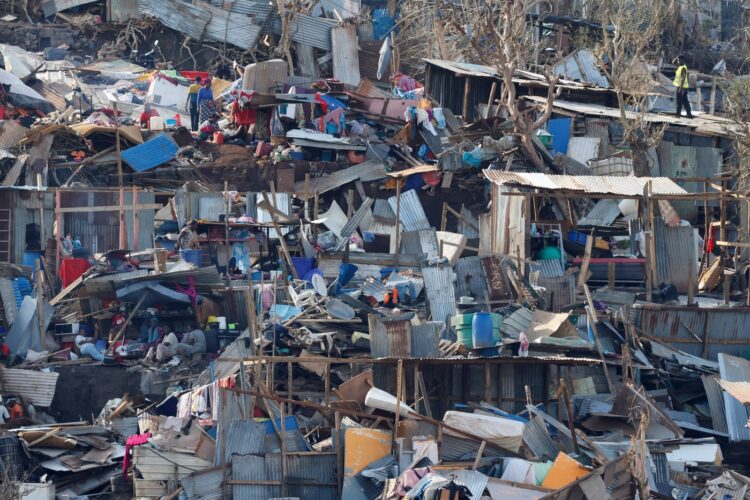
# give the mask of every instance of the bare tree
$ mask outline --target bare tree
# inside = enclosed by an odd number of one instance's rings
[[[732,172],[737,180],[737,189],[743,190],[746,195],[750,193],[750,147],[750,79],[744,78],[737,78],[728,83],[724,88],[724,109],[727,117],[732,120],[732,124],[726,127],[726,131],[732,139],[733,153]]]
[[[651,74],[647,61],[658,59],[662,45],[660,41],[668,18],[674,11],[662,0],[600,0],[599,4],[593,11],[596,18],[603,26],[602,30],[595,34],[594,51],[598,57],[601,68],[607,76],[616,95],[625,140],[631,148],[634,174],[638,176],[650,176],[648,149],[657,146],[662,139],[665,125],[655,126],[646,120],[649,94],[653,92],[655,81]]]
[[[528,14],[545,8],[549,3],[537,0],[505,0],[492,2],[483,0],[464,0],[460,5],[456,3],[444,4],[441,8],[446,27],[456,34],[459,46],[463,45],[463,55],[468,61],[484,64],[495,69],[502,83],[500,103],[520,140],[521,145],[527,157],[540,169],[545,167],[532,142],[533,135],[550,117],[559,79],[548,66],[531,66],[539,59],[543,46],[533,27],[528,20]],[[519,101],[514,80],[518,70],[529,70],[530,68],[542,73],[547,84],[546,100],[535,117],[530,114],[523,101]]]

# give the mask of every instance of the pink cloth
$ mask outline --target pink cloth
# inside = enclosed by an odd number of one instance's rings
[[[133,447],[142,445],[147,443],[152,434],[146,433],[144,434],[135,435],[127,437],[125,448],[125,454],[123,462],[123,476],[125,480],[128,480],[128,471],[130,460],[130,451]]]

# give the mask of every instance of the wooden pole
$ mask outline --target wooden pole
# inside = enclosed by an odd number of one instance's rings
[[[112,351],[112,345],[119,340],[119,338],[123,335],[137,311],[138,311],[143,302],[148,295],[148,293],[144,293],[136,304],[126,320],[123,324],[118,333],[113,337],[110,331],[110,343],[109,350]]]
[[[584,284],[583,286],[587,304],[586,309],[588,321],[592,331],[599,356],[603,366],[605,376],[610,392],[614,394],[614,386],[609,374],[607,365],[599,338],[596,324],[597,322],[596,314],[592,298],[588,286]]]
[[[402,390],[403,366],[403,360],[398,358],[397,365],[397,370],[396,393],[396,404],[395,419],[393,437],[393,441],[395,446],[395,441],[399,426],[400,420],[401,404],[402,400],[401,396]]]
[[[400,218],[400,206],[401,184],[401,177],[396,177],[396,233],[395,252],[396,250],[395,261],[397,267],[399,262],[400,246],[401,229]]]
[[[139,211],[136,207],[138,206],[138,188],[135,186],[133,186],[132,191],[132,196],[133,216],[133,250],[137,251],[140,250],[139,241]]]
[[[40,343],[42,350],[46,350],[46,331],[45,310],[44,303],[45,305],[44,278],[44,272],[41,267],[41,260],[37,260],[36,282],[37,294],[36,298],[37,300],[37,308],[38,320],[40,339]]]
[[[650,218],[649,214],[650,202],[648,186],[644,186],[642,209],[643,207],[643,223],[645,227],[643,228],[644,240],[646,268],[646,298],[647,302],[652,302],[653,296],[653,287],[651,263],[651,229],[649,226]]]
[[[61,240],[65,237],[63,223],[63,217],[61,212],[59,211],[61,207],[61,192],[59,188],[55,190],[55,217],[57,234],[53,235],[56,239],[56,275],[59,276],[59,271],[61,263]]]
[[[731,286],[731,280],[723,270],[727,260],[727,247],[723,246],[721,248],[721,264],[723,284],[723,305],[727,306],[729,303],[729,298]],[[720,241],[726,241],[726,200],[725,196],[726,190],[726,181],[722,179],[721,186],[720,211]]]
[[[119,243],[120,249],[125,249],[127,245],[127,240],[125,226],[124,195],[124,190],[122,162],[121,154],[120,135],[120,128],[119,115],[116,101],[113,101],[113,107],[115,126],[116,153],[118,174],[118,184],[120,193],[119,200]]]

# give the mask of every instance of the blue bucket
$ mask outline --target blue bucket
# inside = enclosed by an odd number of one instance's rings
[[[253,283],[262,281],[262,276],[263,274],[261,270],[252,270],[250,274],[250,279],[251,279]]]
[[[297,273],[297,276],[301,278],[303,277],[314,268],[314,258],[298,257],[292,257],[292,261]]]
[[[95,345],[96,349],[100,351],[106,351],[107,347],[107,341],[102,339],[103,340],[96,340]]]
[[[180,253],[181,258],[185,261],[193,264],[198,267],[202,267],[202,257],[203,253],[202,250],[181,250]]]

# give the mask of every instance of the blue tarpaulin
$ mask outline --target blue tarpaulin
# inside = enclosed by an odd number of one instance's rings
[[[557,118],[548,120],[548,132],[553,135],[553,139],[552,144],[554,153],[567,154],[567,150],[570,137],[571,118]]]
[[[147,171],[171,160],[175,157],[178,150],[178,146],[169,134],[164,133],[159,135],[140,145],[131,148],[121,153],[122,158],[130,167],[139,172]]]

